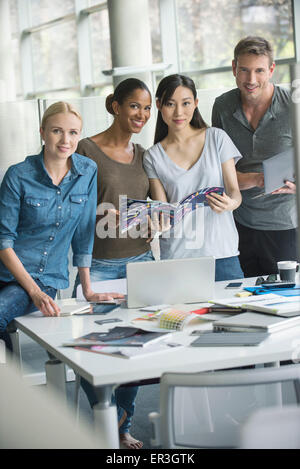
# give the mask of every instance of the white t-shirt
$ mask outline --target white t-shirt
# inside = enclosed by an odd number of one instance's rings
[[[233,157],[236,162],[241,158],[241,155],[229,137],[223,130],[213,127],[206,129],[204,147],[201,156],[193,166],[188,170],[183,169],[172,161],[164,150],[160,143],[155,144],[144,153],[144,168],[149,178],[158,178],[163,185],[168,201],[173,203],[180,201],[190,194],[200,189],[216,186],[224,187],[222,172],[222,164]],[[185,216],[173,229],[164,233],[160,240],[160,251],[161,259],[212,256],[216,258],[224,258],[238,255],[238,235],[235,225],[232,212],[226,211],[220,214],[214,212],[209,206],[198,208]]]

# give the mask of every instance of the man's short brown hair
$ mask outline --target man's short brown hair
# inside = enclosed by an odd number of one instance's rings
[[[273,49],[270,43],[265,39],[261,37],[257,36],[247,36],[239,41],[234,50],[234,60],[236,64],[239,56],[243,54],[254,54],[259,56],[262,55],[266,55],[269,59],[270,67],[273,62]]]

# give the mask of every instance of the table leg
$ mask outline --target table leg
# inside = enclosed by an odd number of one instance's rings
[[[65,403],[67,402],[66,389],[66,377],[65,364],[59,360],[54,358],[52,358],[45,363],[46,379],[47,385],[59,392],[63,398]]]
[[[95,387],[94,389],[97,396],[98,403],[93,407],[94,416],[95,430],[98,434],[101,447],[109,449],[119,449],[119,439],[118,426],[117,413],[116,406],[111,403],[111,399],[114,386],[112,385],[106,385],[108,386]]]
[[[282,388],[283,384],[281,383],[277,383],[272,386],[269,397],[271,401],[272,398],[273,400],[274,405],[275,405],[279,407],[282,407],[283,403],[283,392]],[[271,362],[264,365],[267,369],[267,367],[280,368],[280,362]]]
[[[19,368],[22,373],[22,358],[20,342],[20,335],[18,329],[12,324],[10,324],[7,329],[8,333],[9,333],[12,344],[13,351],[13,355],[12,357],[14,362]]]

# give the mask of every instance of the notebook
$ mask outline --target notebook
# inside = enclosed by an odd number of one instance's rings
[[[266,332],[207,332],[199,335],[199,337],[191,343],[191,346],[196,347],[204,346],[205,347],[228,346],[253,346],[258,345],[270,335]]]
[[[61,299],[55,300],[56,304],[59,306],[60,310],[60,315],[61,317],[79,314],[91,313],[91,307],[90,303],[73,298],[67,298],[65,299]]]
[[[215,259],[212,257],[204,257],[200,258],[177,259],[132,263],[127,264],[127,304],[128,308],[136,308],[158,304],[175,304],[204,302],[214,297],[215,265]]]
[[[289,318],[281,317],[258,313],[247,312],[245,313],[238,314],[233,317],[227,318],[213,323],[213,331],[243,331],[245,332],[258,331],[264,332],[263,331],[270,333],[283,330],[295,326],[300,326],[300,316]]]

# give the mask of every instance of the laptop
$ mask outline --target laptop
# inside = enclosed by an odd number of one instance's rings
[[[200,258],[177,259],[132,263],[127,264],[127,308],[137,308],[151,305],[193,303],[204,302],[213,298],[214,294],[215,270],[215,261],[214,257],[204,257]]]

